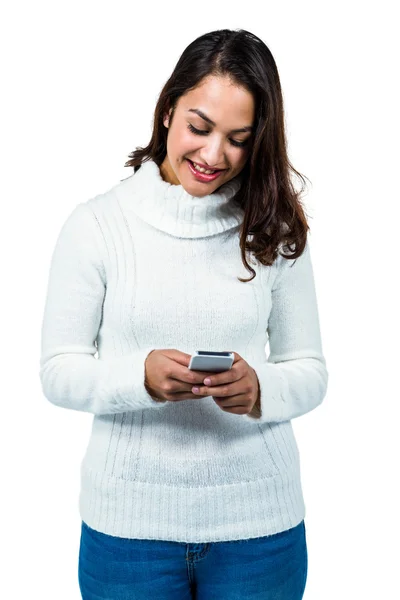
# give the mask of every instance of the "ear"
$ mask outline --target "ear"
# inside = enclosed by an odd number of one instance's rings
[[[164,126],[168,128],[169,126],[170,114],[171,116],[172,109],[170,109],[167,115],[164,116],[163,122]]]

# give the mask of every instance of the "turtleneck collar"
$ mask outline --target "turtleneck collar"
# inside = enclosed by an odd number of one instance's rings
[[[206,237],[226,231],[235,227],[242,223],[244,212],[232,199],[240,187],[242,179],[240,174],[224,184],[214,192],[202,197],[193,196],[186,192],[182,185],[170,184],[163,179],[158,165],[152,159],[142,163],[139,169],[129,177],[121,181],[115,188],[118,198],[125,208],[133,211],[139,218],[154,227],[176,237],[191,238]]]

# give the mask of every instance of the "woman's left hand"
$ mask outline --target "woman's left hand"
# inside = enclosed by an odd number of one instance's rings
[[[199,395],[208,396],[212,396],[217,405],[224,411],[240,415],[249,413],[254,409],[259,408],[259,383],[257,375],[254,369],[237,353],[233,351],[234,357],[234,362],[231,369],[226,371],[207,376],[204,381],[205,385],[192,387],[192,392]]]

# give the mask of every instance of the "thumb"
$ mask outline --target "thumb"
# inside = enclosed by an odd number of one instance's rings
[[[173,349],[168,352],[168,357],[174,360],[180,364],[186,367],[188,367],[190,362],[191,356],[190,354],[180,351],[176,349]]]

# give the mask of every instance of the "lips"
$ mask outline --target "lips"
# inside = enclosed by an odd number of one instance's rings
[[[219,172],[224,170],[226,169],[212,169],[206,166],[196,162],[196,163],[198,166],[207,170],[211,170],[215,172]],[[192,160],[188,159],[187,160],[194,166],[194,162]]]
[[[203,172],[198,171],[194,166],[192,160],[187,159],[188,168],[191,173],[196,180],[205,183],[209,183],[219,178],[221,174],[225,170],[217,170],[211,174],[207,174]]]

